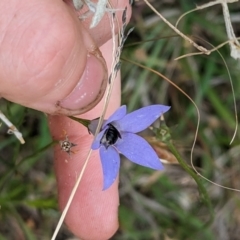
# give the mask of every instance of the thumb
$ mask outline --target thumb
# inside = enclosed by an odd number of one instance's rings
[[[0,2],[0,19],[1,23],[0,48],[0,83],[1,85],[0,96],[12,101],[47,113],[54,114],[76,115],[87,111],[95,106],[102,99],[107,82],[107,71],[105,62],[98,48],[93,40],[79,20],[70,6],[61,1],[35,0],[10,1],[6,4],[4,0]]]

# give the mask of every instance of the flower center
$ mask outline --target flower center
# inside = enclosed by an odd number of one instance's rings
[[[100,139],[100,143],[106,147],[107,148],[111,145],[115,144],[117,142],[118,138],[121,138],[121,136],[119,132],[112,124],[108,124],[109,127],[106,130],[101,140]]]

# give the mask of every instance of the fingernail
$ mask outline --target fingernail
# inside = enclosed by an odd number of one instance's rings
[[[58,102],[57,105],[61,109],[57,112],[62,113],[69,115],[81,114],[93,108],[102,98],[104,94],[107,84],[107,70],[106,66],[105,61],[102,57],[93,55],[88,53],[87,60],[85,70],[81,78],[76,86],[70,94],[64,99]]]

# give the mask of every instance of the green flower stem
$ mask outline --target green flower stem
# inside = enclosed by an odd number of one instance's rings
[[[166,144],[171,152],[175,156],[179,163],[182,167],[195,181],[198,187],[200,196],[202,200],[209,210],[210,214],[210,218],[207,224],[212,222],[213,218],[213,210],[211,202],[208,194],[200,178],[189,166],[183,159],[173,144],[171,139],[171,135],[169,129],[163,120],[162,122],[161,120],[161,127],[159,128],[153,128],[153,130],[156,135],[157,139],[158,139]]]
[[[78,118],[71,116],[67,116],[70,118],[73,120],[74,120],[80,123],[87,128],[88,128],[88,127],[91,122],[91,120]]]

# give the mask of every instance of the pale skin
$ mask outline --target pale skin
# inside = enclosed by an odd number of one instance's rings
[[[70,141],[78,145],[72,149],[75,153],[70,156],[61,150],[59,145],[55,147],[54,164],[57,180],[59,204],[61,209],[63,209],[82,166],[93,138],[84,127],[62,115],[79,115],[83,118],[93,119],[100,116],[103,103],[100,99],[101,88],[105,88],[104,81],[106,80],[112,58],[112,42],[108,41],[111,37],[111,31],[108,17],[103,18],[97,27],[89,30],[90,19],[80,23],[71,1],[51,0],[0,0],[0,11],[0,96],[9,100],[49,114],[49,126],[53,139],[64,140],[66,132]],[[66,223],[71,231],[77,236],[85,240],[98,239],[108,239],[114,234],[118,227],[118,210],[119,202],[117,181],[106,191],[102,191],[103,183],[102,169],[97,151],[94,151],[78,190],[66,218]],[[118,76],[108,110],[107,115],[111,114],[120,104],[120,76]],[[128,21],[131,13],[127,0],[113,0],[113,4],[118,10],[128,5]],[[117,12],[119,19],[121,19],[121,12]],[[97,51],[99,46],[102,52]]]

